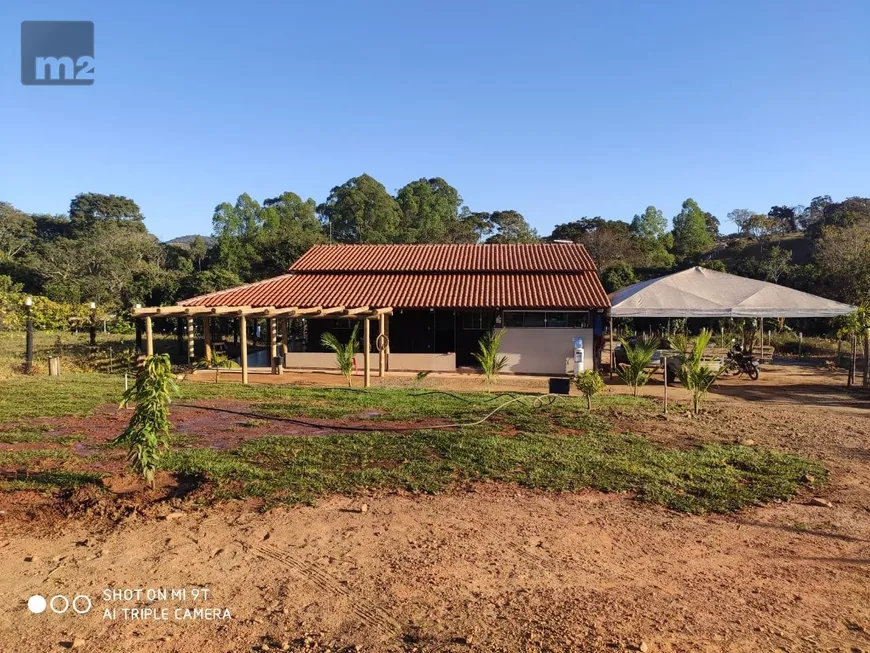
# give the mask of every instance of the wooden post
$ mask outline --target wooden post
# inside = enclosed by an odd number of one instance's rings
[[[152,320],[151,316],[145,316],[146,336],[146,355],[151,357],[154,353],[153,338],[152,324]]]
[[[269,318],[270,346],[270,353],[273,360],[278,356],[278,351],[277,344],[278,340],[277,325],[277,318],[271,317],[273,318]]]
[[[664,368],[664,414],[667,415],[668,411],[668,373],[667,356],[662,357]]]
[[[364,318],[364,387],[366,388],[370,387],[370,322],[368,318]]]
[[[247,321],[245,315],[241,315],[239,319],[239,326],[241,345],[241,355],[240,359],[242,371],[242,384],[248,384],[248,362],[247,339]]]
[[[385,371],[386,343],[384,342],[385,338],[385,327],[386,315],[382,313],[378,316],[379,326],[379,336],[378,340],[379,360],[379,377],[382,378],[385,376]]]
[[[188,316],[186,320],[187,353],[188,360],[188,364],[192,364],[195,354],[194,320],[192,316]]]
[[[212,361],[213,356],[212,349],[212,340],[211,317],[205,316],[203,319],[204,355],[206,360],[209,365]]]
[[[614,343],[613,322],[613,318],[611,314],[609,321],[609,325],[610,329],[609,336],[610,374],[610,379],[613,379],[614,373],[615,358],[614,353]]]
[[[289,331],[290,318],[282,318],[282,354],[285,355],[289,352]]]

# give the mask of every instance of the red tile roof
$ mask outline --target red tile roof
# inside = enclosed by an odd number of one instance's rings
[[[291,273],[263,281],[186,300],[180,304],[191,306],[311,307],[320,306],[419,308],[483,308],[576,309],[609,307],[610,303],[595,271],[594,264],[582,245],[541,244],[537,245],[329,245],[313,247],[291,267]]]
[[[289,268],[291,272],[556,272],[593,271],[597,268],[582,244],[428,244],[360,245],[334,244],[312,247]]]

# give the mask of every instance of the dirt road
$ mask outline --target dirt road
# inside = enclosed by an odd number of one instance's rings
[[[2,650],[60,651],[73,646],[82,651],[169,651],[207,653],[214,651],[299,650],[540,651],[648,650],[653,651],[870,651],[870,413],[861,399],[807,379],[803,401],[763,402],[723,394],[710,404],[710,415],[621,418],[620,427],[677,446],[741,439],[813,456],[831,468],[831,483],[817,493],[833,507],[809,505],[809,495],[790,503],[755,507],[730,516],[686,516],[636,502],[630,496],[589,492],[558,495],[487,483],[441,496],[390,495],[328,499],[318,505],[260,513],[243,504],[200,510],[187,503],[161,507],[162,519],[130,515],[116,523],[99,516],[77,521],[37,520],[32,527],[8,520],[0,523],[0,637]],[[29,613],[26,600],[34,595],[88,596],[93,608],[86,614]],[[107,589],[187,588],[186,596],[109,600],[102,593]],[[153,608],[146,618],[133,619],[129,608]],[[192,589],[205,587],[210,594],[194,599]],[[203,607],[213,612],[184,612]]]

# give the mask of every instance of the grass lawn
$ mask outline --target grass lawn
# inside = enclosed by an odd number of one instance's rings
[[[709,445],[685,450],[668,448],[633,435],[615,432],[603,414],[614,411],[652,414],[658,409],[651,401],[620,395],[603,395],[594,401],[601,414],[587,414],[583,398],[560,398],[552,404],[534,405],[533,396],[523,396],[478,425],[438,430],[413,427],[413,422],[472,424],[513,397],[484,392],[450,394],[427,390],[391,389],[358,390],[183,382],[180,403],[231,399],[251,402],[247,411],[265,418],[365,421],[380,429],[303,437],[269,435],[248,440],[230,451],[207,448],[188,438],[174,437],[171,450],[162,458],[161,468],[201,478],[214,498],[260,497],[266,504],[308,502],[330,493],[355,494],[370,490],[444,491],[459,484],[478,481],[510,482],[550,491],[574,491],[582,488],[633,492],[641,500],[686,512],[729,512],[747,505],[794,496],[808,473],[821,483],[827,472],[811,460],[754,447]],[[63,490],[100,482],[100,473],[92,465],[103,456],[124,454],[102,445],[81,453],[88,433],[59,439],[48,434],[49,428],[27,422],[34,417],[86,416],[100,405],[118,403],[124,379],[94,372],[53,377],[13,377],[0,383],[0,489]],[[412,422],[412,430],[391,432],[389,422]],[[254,417],[249,424],[261,428],[270,422]],[[18,442],[34,448],[10,450]]]

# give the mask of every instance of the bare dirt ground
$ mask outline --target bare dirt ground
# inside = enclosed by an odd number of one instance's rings
[[[188,499],[159,504],[156,514],[58,520],[36,517],[28,524],[7,514],[0,526],[0,650],[26,650],[143,651],[211,652],[286,649],[296,650],[543,651],[825,651],[870,651],[870,399],[844,391],[841,379],[807,366],[768,368],[759,383],[726,380],[708,404],[709,414],[696,419],[674,409],[668,417],[608,415],[619,427],[677,447],[708,441],[743,441],[812,456],[829,466],[832,479],[816,495],[832,502],[832,508],[810,505],[810,497],[748,509],[729,516],[687,516],[640,503],[625,495],[590,492],[555,494],[485,483],[437,497],[394,494],[328,498],[318,505],[261,512],[246,503],[199,509]],[[86,614],[29,614],[25,601],[34,594],[90,597],[94,608]],[[105,588],[189,588],[185,599],[105,601]],[[231,610],[228,620],[176,619],[176,610],[204,606]],[[168,620],[124,620],[121,608],[168,608]],[[209,587],[208,599],[192,599],[191,587]],[[643,394],[661,396],[661,385],[650,385]],[[673,387],[670,397],[680,401],[682,390]],[[105,618],[105,608],[116,608],[115,618]]]

